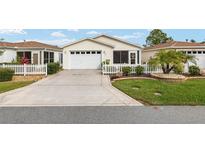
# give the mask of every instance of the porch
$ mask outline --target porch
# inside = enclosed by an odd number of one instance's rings
[[[63,56],[62,58],[62,53],[50,51],[48,50],[29,50],[31,51],[27,50],[26,51],[24,50],[18,50],[17,53],[17,57],[16,61],[21,61],[23,57],[24,59],[25,57],[28,61],[27,65],[28,64],[31,64],[40,65],[49,63],[58,62],[61,64],[62,64]]]

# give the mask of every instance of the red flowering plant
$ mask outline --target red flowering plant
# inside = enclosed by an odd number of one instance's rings
[[[21,62],[21,64],[29,64],[29,59],[26,57],[22,57]]]

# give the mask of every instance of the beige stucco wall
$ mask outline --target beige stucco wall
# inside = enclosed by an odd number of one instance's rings
[[[135,52],[137,55],[137,51],[139,51],[139,62],[141,65],[141,55],[142,49],[140,47],[136,47],[136,46],[125,43],[111,38],[105,36],[101,36],[96,38],[95,39],[95,40],[108,44],[112,45],[113,47],[114,45],[114,49],[112,50],[128,50],[130,52]],[[130,55],[129,57],[129,63],[130,61]],[[136,61],[137,63],[137,58]]]
[[[2,55],[0,55],[0,63],[8,63],[13,61],[11,60],[15,60],[17,55],[16,52],[16,50],[12,49],[0,49],[4,51]]]
[[[141,56],[142,60],[142,64],[148,62],[150,58],[151,56],[152,58],[155,54],[156,53],[158,52],[156,51],[142,51],[142,58]]]
[[[86,51],[85,50],[89,51],[90,49],[90,51],[94,50],[99,51],[99,49],[102,53],[102,61],[107,60],[105,59],[110,59],[111,64],[113,61],[113,57],[112,59],[113,55],[113,48],[108,46],[103,45],[89,40],[85,40],[81,42],[79,42],[77,43],[63,48],[63,68],[66,69],[70,69],[70,65],[69,61],[70,57],[70,51],[82,50]]]

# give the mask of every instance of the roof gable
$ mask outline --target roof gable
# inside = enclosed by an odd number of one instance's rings
[[[97,40],[96,39],[103,37],[111,39],[125,44],[139,48],[143,48],[139,45],[137,45],[133,43],[120,39],[115,37],[103,34],[98,36],[97,36],[93,38],[93,39]]]
[[[105,43],[92,39],[86,38],[87,39],[82,39],[78,41],[72,42],[64,46],[63,48],[71,46],[85,41],[90,41],[98,44],[112,48],[114,48],[112,45]]]

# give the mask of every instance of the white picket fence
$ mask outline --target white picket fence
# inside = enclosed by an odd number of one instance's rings
[[[131,67],[131,74],[135,74],[135,68],[139,65],[123,64],[118,64],[106,65],[106,64],[102,66],[102,73],[105,74],[113,74],[120,73],[122,72],[122,68],[127,66]],[[144,67],[144,72],[145,74],[154,73],[162,73],[162,71],[161,67],[157,66],[159,67],[148,66],[150,65],[144,64],[140,66]]]
[[[0,68],[9,68],[13,70],[14,70],[15,73],[13,74],[20,75],[25,75],[23,76],[30,75],[47,75],[47,64],[40,65],[30,64],[0,64]]]

